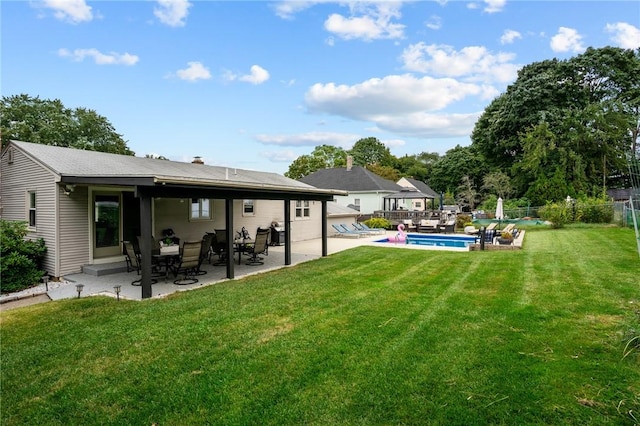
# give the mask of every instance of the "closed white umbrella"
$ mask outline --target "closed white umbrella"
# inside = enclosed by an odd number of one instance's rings
[[[499,220],[500,221],[504,218],[503,205],[503,201],[501,197],[497,199],[497,205],[496,209],[495,218]]]

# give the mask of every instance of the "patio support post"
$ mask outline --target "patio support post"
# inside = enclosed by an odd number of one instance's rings
[[[141,256],[141,283],[142,299],[149,298],[152,296],[152,252],[151,242],[152,232],[152,224],[151,203],[152,197],[138,189],[138,195],[140,199],[140,214],[141,236],[140,246]]]
[[[291,265],[291,200],[284,200],[284,206],[285,238],[285,265]]]
[[[327,201],[322,200],[321,204],[322,208],[321,209],[321,218],[322,228],[321,232],[322,244],[322,256],[325,257],[328,255],[327,229]]]
[[[226,231],[226,245],[227,245],[225,249],[227,254],[226,265],[226,271],[228,279],[234,279],[234,246],[233,213],[233,199],[225,199],[225,209]]]

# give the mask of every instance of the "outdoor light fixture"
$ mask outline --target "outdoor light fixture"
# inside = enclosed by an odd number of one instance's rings
[[[117,298],[117,302],[118,301],[120,300],[119,296],[121,291],[121,285],[115,285],[114,288]]]
[[[71,193],[74,192],[75,188],[75,185],[71,184],[68,184],[64,186],[64,194],[68,196],[70,196]]]
[[[80,295],[83,289],[84,285],[82,284],[78,284],[77,283],[76,288],[78,294],[78,298],[80,298]]]

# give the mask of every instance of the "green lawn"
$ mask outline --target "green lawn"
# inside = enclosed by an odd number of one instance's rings
[[[573,227],[557,230],[531,230],[526,236],[524,250],[462,253],[361,247],[290,268],[183,293],[161,300],[136,302],[97,297],[48,303],[1,313],[1,425],[109,424],[120,425],[259,424],[374,425],[421,424],[576,424],[636,424],[640,422],[640,355],[635,351],[623,358],[626,342],[640,331],[640,260],[632,230],[612,227]]]

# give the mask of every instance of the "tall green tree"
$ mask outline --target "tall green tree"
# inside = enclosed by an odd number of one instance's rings
[[[382,166],[388,166],[393,167],[394,158],[390,152],[389,148],[384,145],[381,141],[374,137],[369,137],[358,140],[348,152],[353,158],[354,165],[365,166],[375,164]]]
[[[521,69],[515,82],[488,106],[476,124],[472,136],[472,142],[493,169],[507,172],[514,180],[518,195],[534,191],[538,200],[552,201],[559,192],[558,186],[565,186],[570,193],[585,193],[589,195],[602,192],[602,188],[618,184],[613,179],[626,174],[625,153],[637,147],[640,113],[640,49],[635,51],[606,47],[599,49],[590,48],[582,54],[564,61],[550,60],[530,64]],[[550,193],[545,196],[542,191],[549,187]],[[563,178],[566,184],[558,185]]]
[[[37,143],[128,155],[134,155],[121,135],[116,132],[114,126],[105,118],[93,110],[85,108],[70,109],[65,107],[59,99],[49,100],[22,94],[2,98],[0,105],[0,132],[3,146],[11,139]]]
[[[314,148],[311,154],[307,155],[303,155],[294,160],[285,174],[285,176],[294,179],[299,179],[321,169],[329,168],[344,167],[346,164],[346,159],[347,155],[345,150],[339,147],[328,145],[321,145]]]
[[[483,177],[487,171],[487,167],[483,158],[476,148],[472,146],[463,147],[459,145],[451,149],[433,165],[431,174],[427,182],[431,188],[437,192],[452,192],[456,190],[462,181],[465,175],[473,182],[481,182]]]

